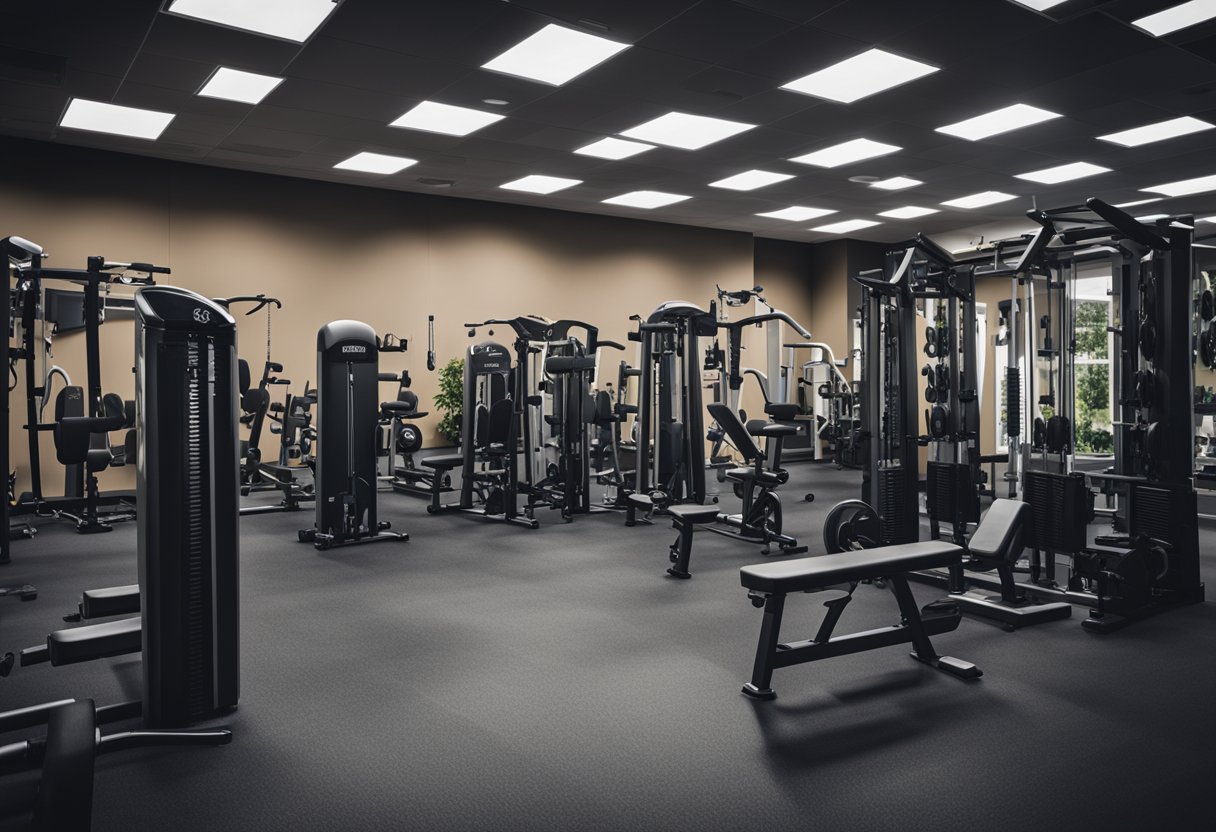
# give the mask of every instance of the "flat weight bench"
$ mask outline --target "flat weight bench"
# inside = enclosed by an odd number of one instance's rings
[[[911,642],[915,659],[962,678],[976,678],[983,674],[974,664],[936,653],[929,637],[957,629],[962,617],[957,605],[951,601],[935,601],[921,610],[917,606],[905,577],[908,572],[961,565],[965,551],[960,547],[943,541],[928,541],[753,565],[741,569],[741,581],[754,606],[765,608],[751,681],[742,687],[742,692],[756,699],[774,699],[771,681],[774,669]],[[835,637],[831,636],[859,581],[884,579],[895,597],[900,613],[900,624]],[[787,594],[798,592],[817,592],[832,589],[832,597],[823,603],[828,611],[814,639],[782,644],[778,638]],[[847,592],[834,588],[842,584],[851,585]]]
[[[141,618],[137,617],[55,631],[47,636],[46,644],[21,650],[20,663],[22,667],[47,662],[54,666],[59,666],[140,652],[142,648]]]
[[[437,513],[443,510],[442,495],[446,492],[442,485],[444,476],[453,469],[463,465],[464,457],[462,453],[452,454],[434,455],[420,460],[420,465],[433,470],[431,494],[431,502],[427,509],[429,513]]]

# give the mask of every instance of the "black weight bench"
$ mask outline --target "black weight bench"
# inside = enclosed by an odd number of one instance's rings
[[[427,509],[429,513],[438,513],[445,508],[442,501],[442,496],[452,489],[443,487],[445,476],[453,469],[463,467],[464,457],[462,453],[435,455],[421,459],[419,464],[434,471],[431,480],[431,502]]]
[[[961,565],[965,550],[953,544],[940,541],[928,541],[753,565],[741,569],[741,581],[754,606],[765,608],[751,681],[744,686],[742,692],[756,699],[771,699],[776,695],[770,686],[773,672],[778,668],[905,643],[913,644],[913,658],[959,677],[976,679],[983,672],[971,663],[936,654],[929,637],[957,629],[962,615],[953,601],[936,601],[919,610],[905,577],[908,572]],[[894,595],[900,612],[900,623],[891,626],[833,637],[832,633],[859,582],[883,578]],[[831,597],[823,603],[828,611],[814,639],[782,644],[778,638],[787,594],[817,592],[832,589]],[[835,589],[844,583],[850,585],[847,591]]]
[[[705,506],[692,504],[690,505],[672,505],[666,510],[672,519],[674,528],[679,532],[678,540],[671,553],[673,565],[666,570],[668,574],[677,578],[686,579],[691,577],[688,568],[692,550],[693,532],[695,526],[714,523],[719,519],[719,511],[716,505]]]

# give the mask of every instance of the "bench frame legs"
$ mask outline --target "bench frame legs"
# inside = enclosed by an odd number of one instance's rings
[[[904,574],[887,577],[888,585],[894,595],[900,611],[901,623],[892,626],[832,637],[832,633],[851,597],[851,593],[832,592],[830,598],[824,602],[828,612],[815,637],[804,641],[781,643],[779,637],[786,594],[749,593],[755,606],[763,606],[764,612],[751,680],[743,686],[742,692],[750,697],[763,700],[772,699],[776,695],[771,686],[772,675],[776,669],[828,658],[908,643],[913,645],[912,657],[933,667],[963,678],[978,678],[983,672],[972,663],[935,653],[930,636],[956,630],[961,620],[961,612],[954,603],[937,601],[918,609]]]

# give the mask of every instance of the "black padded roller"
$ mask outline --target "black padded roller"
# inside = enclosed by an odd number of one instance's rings
[[[80,700],[56,709],[49,714],[43,769],[34,815],[33,829],[43,832],[86,832],[90,829],[94,779],[94,761],[97,747],[95,706],[91,700]]]

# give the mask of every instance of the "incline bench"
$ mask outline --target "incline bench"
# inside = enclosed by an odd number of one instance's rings
[[[919,610],[907,582],[906,572],[955,566],[963,562],[964,549],[946,541],[928,541],[753,565],[741,569],[741,582],[755,606],[765,609],[751,681],[743,687],[743,693],[758,699],[772,699],[775,695],[770,683],[775,669],[836,656],[907,643],[913,644],[913,658],[962,678],[975,678],[983,674],[976,665],[947,656],[938,656],[929,637],[957,629],[962,615],[954,601],[936,601]],[[900,623],[887,627],[835,637],[831,636],[859,581],[884,579],[893,592],[900,612]],[[814,639],[782,644],[778,637],[787,594],[817,592],[831,589],[831,597],[823,603],[828,611]],[[835,588],[842,584],[850,585],[846,592]]]

